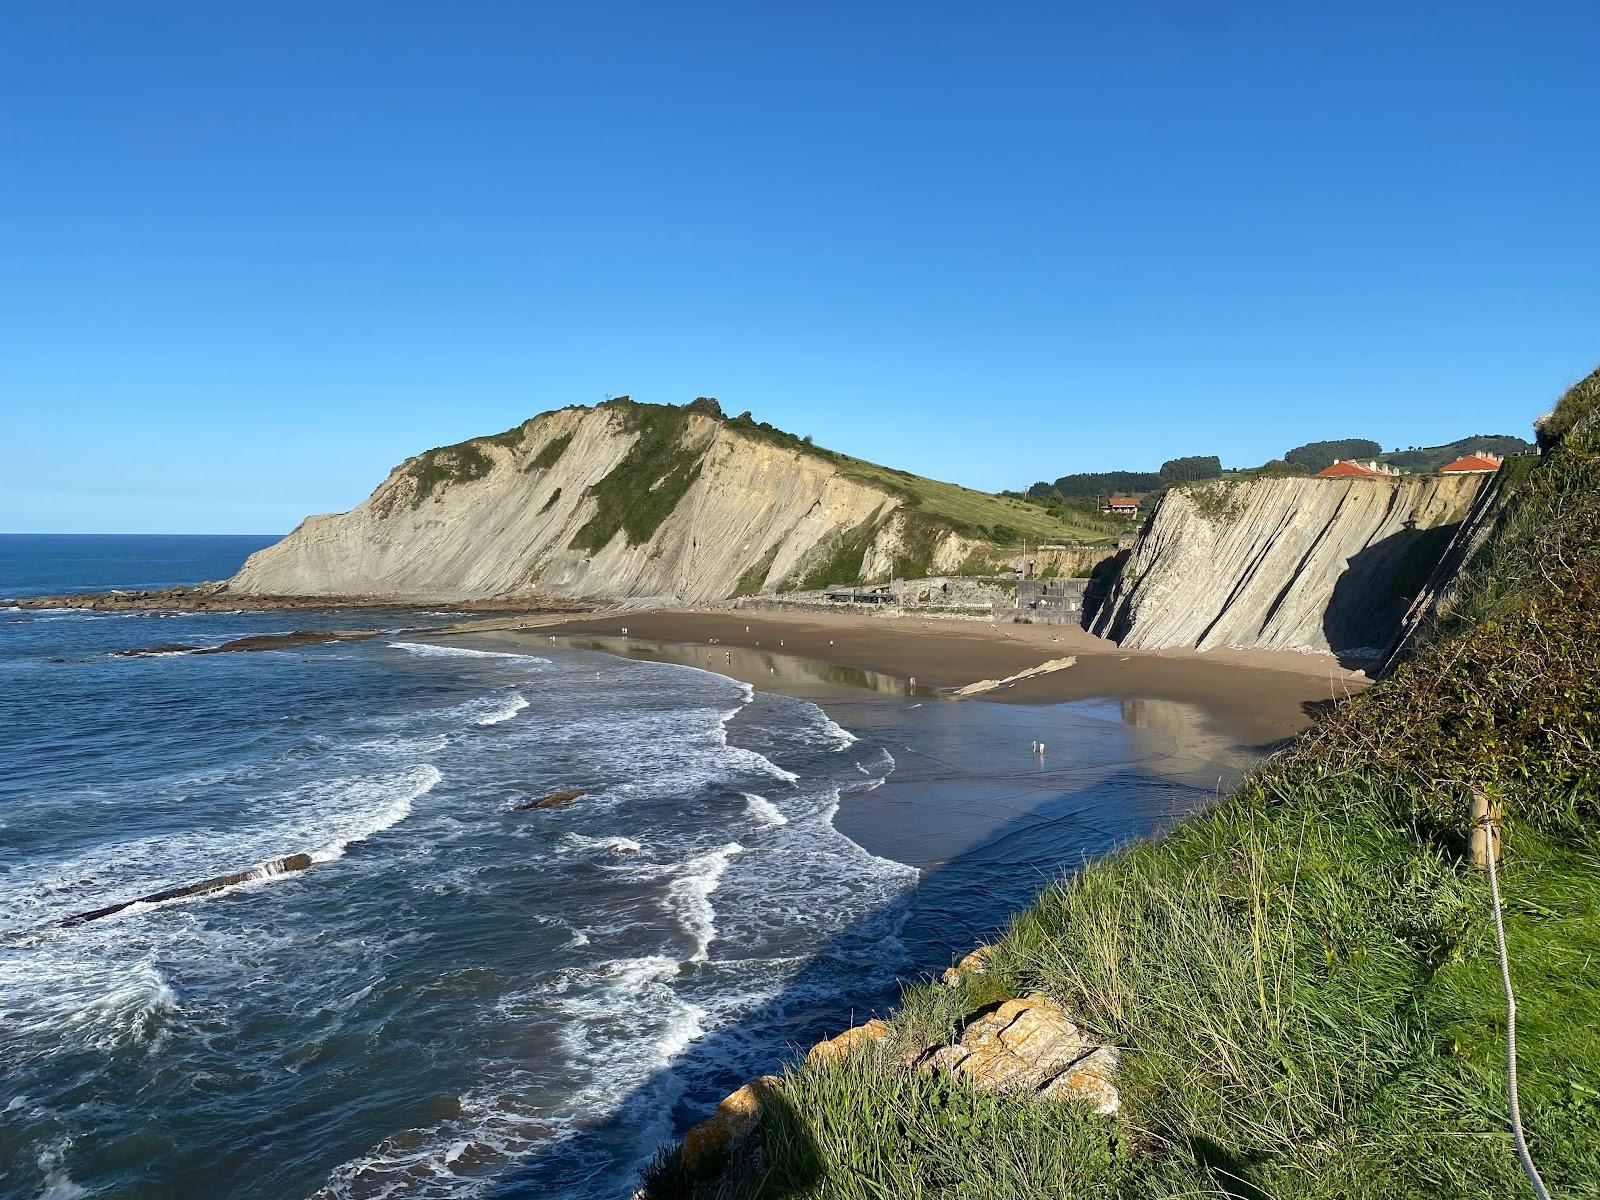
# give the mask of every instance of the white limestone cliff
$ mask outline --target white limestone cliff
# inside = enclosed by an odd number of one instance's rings
[[[504,434],[432,451],[399,465],[368,499],[349,512],[309,517],[283,540],[253,555],[228,585],[235,592],[272,596],[361,595],[444,601],[527,595],[690,602],[719,599],[800,579],[823,562],[846,561],[848,580],[886,577],[906,537],[905,499],[782,437],[766,437],[701,412],[612,403],[545,413]],[[649,527],[641,541],[622,527],[593,545],[600,502],[591,489],[607,481],[631,512],[635,529]],[[937,531],[932,554],[934,569],[950,570],[977,544],[951,531]],[[652,419],[671,436],[630,457]],[[656,461],[665,474],[650,479]]]
[[[1262,649],[1330,653],[1356,661],[1380,659],[1394,638],[1413,598],[1425,583],[1484,484],[1486,476],[1405,476],[1375,479],[1261,478],[1172,488],[1163,497],[1095,615],[1091,631],[1133,648]]]

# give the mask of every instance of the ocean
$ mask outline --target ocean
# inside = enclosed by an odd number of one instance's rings
[[[626,1197],[650,1153],[746,1078],[776,1068],[798,1047],[893,1004],[900,983],[941,969],[1055,874],[1201,805],[1231,769],[1185,753],[1157,726],[1124,705],[1093,702],[1042,709],[926,701],[789,659],[741,659],[738,679],[641,648],[530,644],[519,652],[426,642],[414,611],[162,615],[9,609],[0,618],[0,1036],[0,1195],[9,1198]],[[224,577],[267,538],[0,537],[0,596],[167,585]],[[116,658],[119,649],[170,643],[209,646],[251,633],[375,625],[381,637],[260,653]],[[1027,741],[1023,726],[1048,729],[1057,765],[1039,770],[996,758],[997,739]],[[73,917],[203,880],[253,870],[254,877],[203,895],[136,903],[96,920]],[[520,807],[560,789],[584,794],[557,808]],[[268,863],[305,854],[309,869],[273,873]]]

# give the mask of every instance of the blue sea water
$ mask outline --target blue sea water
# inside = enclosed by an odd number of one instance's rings
[[[848,696],[827,712],[810,698],[772,693],[698,667],[558,646],[515,655],[418,641],[416,612],[146,615],[11,609],[0,614],[0,1056],[0,1195],[9,1198],[624,1197],[653,1149],[742,1079],[776,1067],[789,1050],[893,1000],[898,981],[932,968],[1063,864],[1149,829],[1205,797],[1203,781],[1150,767],[1160,749],[1116,714],[1085,708],[1053,714],[1078,782],[1001,780],[964,794],[965,763],[986,753],[1001,706],[947,705],[932,719],[905,697]],[[162,585],[224,577],[266,539],[0,538],[0,596]],[[932,840],[972,793],[1010,809],[982,839],[922,854],[921,869],[869,851],[839,831],[840,808],[923,826]],[[245,634],[331,626],[385,628],[378,638],[253,654],[115,657],[117,649],[158,644],[214,645]],[[310,855],[312,867],[74,924],[73,915],[294,855]],[[562,788],[586,793],[561,808],[518,808]]]

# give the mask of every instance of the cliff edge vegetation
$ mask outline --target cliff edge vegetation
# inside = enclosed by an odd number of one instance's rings
[[[1507,1123],[1507,1009],[1501,986],[1488,876],[1468,862],[1471,797],[1487,798],[1503,816],[1502,905],[1517,1005],[1521,1110],[1532,1155],[1554,1196],[1600,1196],[1600,607],[1600,371],[1572,387],[1540,430],[1547,451],[1506,476],[1492,526],[1461,564],[1447,604],[1430,616],[1386,679],[1333,709],[1311,733],[1261,767],[1237,793],[1159,840],[1135,845],[1048,888],[971,970],[909,991],[887,1026],[762,1085],[754,1151],[737,1155],[742,1172],[691,1171],[679,1151],[664,1153],[646,1180],[650,1196],[1055,1198],[1060,1196],[1309,1198],[1529,1196]],[[984,1092],[926,1064],[978,1013],[1020,996],[1046,998],[1117,1054],[1118,1114],[1107,1120],[1081,1101]]]

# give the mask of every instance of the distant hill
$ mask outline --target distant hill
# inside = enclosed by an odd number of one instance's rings
[[[1483,434],[1460,439],[1440,446],[1420,447],[1392,451],[1378,456],[1379,461],[1392,465],[1407,473],[1430,473],[1465,454],[1485,451],[1502,456],[1532,452],[1534,444],[1517,436]]]
[[[1291,448],[1283,456],[1256,467],[1222,468],[1214,456],[1193,456],[1166,461],[1159,472],[1119,470],[1077,473],[1033,484],[1024,495],[1036,502],[1059,509],[1063,503],[1097,501],[1113,494],[1140,495],[1157,492],[1171,484],[1193,479],[1312,474],[1332,464],[1337,459],[1375,459],[1412,474],[1430,474],[1462,455],[1482,450],[1502,456],[1532,452],[1533,443],[1516,436],[1480,434],[1437,446],[1408,448],[1383,452],[1379,442],[1360,438],[1338,439],[1313,442]],[[1020,496],[1024,493],[1006,492],[1001,495]]]

